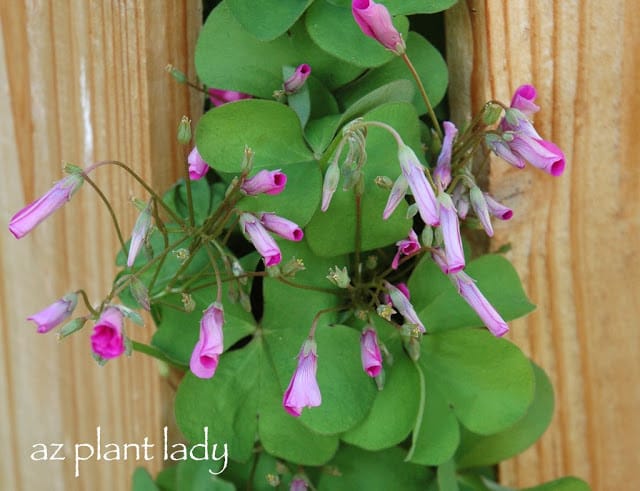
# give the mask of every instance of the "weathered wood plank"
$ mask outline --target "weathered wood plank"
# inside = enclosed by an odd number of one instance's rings
[[[73,451],[74,443],[95,443],[96,426],[100,426],[106,440],[119,443],[142,443],[144,437],[159,443],[168,405],[162,396],[163,386],[154,363],[140,355],[114,361],[99,369],[90,356],[89,330],[57,345],[53,335],[40,335],[23,319],[69,291],[84,286],[96,302],[107,292],[115,270],[112,259],[119,247],[107,212],[87,185],[67,205],[31,234],[17,242],[7,231],[8,218],[23,205],[43,194],[60,176],[63,159],[82,165],[104,159],[119,159],[129,164],[146,179],[159,186],[167,186],[181,171],[186,152],[175,140],[176,125],[183,113],[197,119],[202,98],[175,83],[163,70],[167,62],[186,68],[192,63],[195,40],[202,16],[199,1],[165,2],[126,0],[119,2],[36,2],[7,2],[1,7],[0,66],[0,154],[3,158],[0,183],[0,206],[3,210],[0,239],[0,265],[3,275],[0,285],[0,415],[0,474],[5,489],[100,490],[128,489],[133,467],[143,464],[156,470],[162,465],[160,452],[152,462],[88,462],[80,468],[80,478],[74,478]],[[130,230],[136,213],[129,201],[131,194],[145,199],[143,191],[118,170],[101,168],[93,176],[113,203],[125,231]],[[33,462],[29,457],[34,443],[60,442],[66,445],[66,462]],[[153,330],[149,324],[144,328],[128,327],[133,339],[147,340]]]
[[[538,444],[520,456],[500,466],[504,484],[525,486],[571,473],[588,480],[595,490],[630,489],[637,480],[640,390],[634,376],[640,371],[639,293],[640,259],[636,247],[640,240],[640,203],[636,196],[640,180],[640,171],[636,162],[640,147],[635,120],[640,110],[640,57],[637,48],[640,42],[640,23],[633,0],[614,0],[605,4],[591,0],[535,1],[463,0],[448,17],[449,61],[452,66],[452,84],[471,86],[471,97],[451,100],[455,118],[460,123],[471,108],[478,110],[484,101],[494,97],[508,102],[513,90],[522,83],[532,83],[538,88],[541,111],[536,117],[536,125],[542,135],[555,142],[566,152],[567,168],[563,177],[555,179],[532,168],[520,172],[497,160],[492,161],[490,180],[492,192],[516,210],[512,222],[497,225],[494,249],[509,241],[514,247],[508,255],[524,279],[526,289],[539,309],[527,318],[513,323],[511,338],[550,373],[557,393],[557,404],[553,425]]]

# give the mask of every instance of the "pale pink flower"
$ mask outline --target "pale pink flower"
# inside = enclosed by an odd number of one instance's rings
[[[509,144],[512,151],[534,166],[541,169],[554,176],[559,176],[564,172],[565,164],[565,157],[562,151],[553,143],[542,139],[533,137],[523,133],[515,133],[513,139]]]
[[[187,159],[189,166],[189,178],[192,180],[199,180],[205,176],[209,169],[209,165],[203,160],[196,147],[194,146]]]
[[[471,205],[473,208],[475,213],[483,227],[486,233],[490,237],[492,237],[494,233],[490,218],[490,215],[487,202],[482,192],[479,187],[473,186],[470,190],[469,194]]]
[[[273,266],[281,262],[281,253],[279,248],[274,239],[271,237],[258,218],[251,214],[247,213],[242,213],[240,217],[240,227],[247,239],[251,241],[258,252],[263,258],[266,266]]]
[[[220,89],[210,88],[208,91],[210,100],[214,106],[219,106],[227,103],[236,101],[244,99],[252,98],[252,95],[240,92],[229,90],[224,90]]]
[[[383,212],[383,219],[388,219],[389,217],[395,210],[399,204],[405,196],[408,189],[409,185],[406,179],[402,173],[396,180],[393,185],[389,195],[387,203]]]
[[[380,374],[382,367],[382,358],[378,342],[376,331],[372,327],[367,327],[362,333],[360,341],[362,366],[365,372],[371,377],[375,377]]]
[[[534,86],[530,85],[522,85],[516,89],[511,102],[511,108],[517,109],[529,118],[540,109],[534,102],[537,96],[537,92]]]
[[[421,217],[424,223],[433,226],[439,225],[438,204],[433,188],[426,178],[423,167],[412,149],[403,143],[399,150],[398,156],[403,176],[404,176],[413,195]]]
[[[493,335],[499,337],[507,333],[509,329],[507,324],[500,315],[479,290],[474,280],[463,272],[450,275],[451,280],[453,281],[459,293],[469,305],[478,315]]]
[[[443,122],[444,132],[444,137],[441,150],[437,160],[437,164],[433,174],[434,181],[440,190],[445,190],[451,182],[451,162],[453,142],[457,136],[458,130],[454,124],[448,121]]]
[[[292,94],[298,91],[302,88],[305,83],[311,72],[311,67],[307,64],[302,64],[297,67],[295,71],[284,83],[284,89],[287,94]]]
[[[127,267],[131,267],[133,265],[138,254],[152,225],[151,206],[150,202],[142,211],[138,217],[134,226],[131,239],[127,261]]]
[[[77,191],[84,181],[82,173],[73,173],[56,182],[52,188],[40,198],[28,205],[18,212],[10,219],[9,226],[10,231],[17,239],[21,238],[32,230],[40,223],[71,199],[72,195]]]
[[[277,195],[283,191],[287,182],[287,176],[279,169],[271,171],[261,170],[252,177],[246,180],[242,183],[241,188],[247,195],[255,195],[260,194]]]
[[[303,239],[304,235],[303,231],[295,222],[279,216],[273,213],[261,213],[260,220],[263,226],[270,231],[290,241],[299,241]]]
[[[420,332],[425,332],[425,327],[417,315],[414,308],[410,302],[407,293],[398,288],[399,285],[395,286],[384,280],[384,285],[391,299],[394,308],[404,317],[405,321],[417,327]]]
[[[391,17],[386,7],[371,0],[352,0],[352,15],[364,34],[376,40],[386,48],[398,55],[402,55],[406,51],[406,46],[402,36],[393,25]]]
[[[446,258],[446,262],[448,266],[448,273],[454,273],[463,269],[465,265],[465,262],[461,238],[459,222],[457,212],[450,197],[447,193],[441,192],[438,197],[440,216],[440,223],[444,242]]]
[[[308,488],[308,483],[303,477],[297,476],[292,479],[292,480],[290,484],[290,491],[306,491]]]
[[[333,162],[326,170],[323,182],[322,198],[321,207],[321,211],[325,212],[328,208],[339,183],[340,175],[340,170],[337,162]]]
[[[123,331],[123,314],[117,307],[107,307],[102,313],[94,327],[91,337],[91,343],[93,352],[102,358],[107,359],[115,358],[123,354],[125,350]]]
[[[77,304],[77,293],[71,293],[66,295],[49,306],[27,318],[36,324],[38,333],[47,333],[67,319],[73,312]]]
[[[224,315],[222,303],[214,302],[204,312],[200,322],[200,334],[199,339],[194,348],[192,354],[190,361],[190,368],[193,374],[200,378],[207,379],[213,376],[218,366],[219,358],[223,351],[223,333]]]
[[[508,207],[502,204],[497,201],[488,193],[484,193],[485,200],[487,204],[488,208],[490,214],[501,220],[507,220],[511,219],[513,215],[513,211]]]
[[[321,393],[316,379],[317,365],[317,346],[314,340],[308,338],[303,344],[299,354],[297,367],[283,396],[283,406],[288,413],[297,417],[301,415],[303,408],[308,407],[318,407],[321,403]]]
[[[398,248],[397,252],[392,261],[391,268],[395,270],[398,268],[400,257],[402,255],[410,255],[420,250],[421,246],[417,235],[413,229],[409,233],[408,238],[396,242],[396,245]]]

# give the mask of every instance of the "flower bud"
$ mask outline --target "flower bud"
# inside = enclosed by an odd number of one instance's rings
[[[329,207],[332,197],[336,190],[340,179],[340,170],[337,162],[333,162],[327,169],[325,173],[323,184],[322,199],[321,209],[324,213]]]
[[[493,231],[488,208],[484,195],[478,186],[474,186],[470,188],[469,196],[470,202],[473,209],[488,236],[492,237],[494,232]]]
[[[135,276],[131,276],[129,287],[131,293],[134,298],[143,309],[150,311],[150,301],[149,294],[148,290],[146,286],[139,278]]]
[[[387,189],[388,190],[392,189],[394,182],[392,179],[387,176],[377,176],[374,180],[375,185],[383,189]]]
[[[434,239],[434,235],[433,228],[428,226],[425,226],[421,234],[421,241],[423,245],[423,246],[427,248],[432,246]]]
[[[167,65],[166,65],[165,69],[176,81],[183,84],[187,82],[187,78],[185,74],[181,71],[177,69],[170,64],[169,64]]]
[[[361,360],[364,371],[371,377],[377,377],[380,373],[382,369],[382,357],[378,343],[378,340],[376,332],[373,328],[369,326],[362,333],[360,341],[361,351]]]
[[[241,186],[242,191],[248,195],[252,196],[260,194],[277,195],[283,191],[287,182],[287,176],[278,169],[272,171],[262,170],[249,179],[244,181]]]
[[[386,7],[371,0],[352,0],[352,13],[356,22],[359,26],[364,34],[376,40],[386,48],[398,55],[402,55],[406,49],[405,43],[401,35],[393,25],[391,17]]]
[[[209,165],[203,160],[196,147],[194,146],[188,157],[189,171],[189,178],[192,180],[198,180],[204,177],[209,169]]]
[[[307,64],[301,64],[296,68],[294,72],[284,83],[284,90],[286,94],[292,94],[298,92],[302,88],[305,83],[311,72],[311,67]]]
[[[499,119],[502,113],[503,108],[499,105],[491,103],[488,103],[485,107],[483,113],[483,123],[486,125],[492,125],[496,123]]]
[[[200,378],[207,379],[212,377],[216,371],[220,355],[223,351],[223,333],[222,329],[224,322],[224,316],[223,307],[219,302],[214,302],[205,310],[200,322],[200,337],[193,350],[190,362],[190,368],[193,374]]]
[[[37,333],[47,333],[70,317],[76,307],[78,296],[76,293],[69,293],[44,309],[28,317],[27,320],[33,321],[37,326]]]
[[[186,144],[190,142],[192,137],[191,120],[185,116],[183,116],[180,122],[178,127],[177,136],[178,142],[182,144]]]
[[[148,235],[152,225],[151,206],[151,200],[140,214],[137,219],[133,229],[132,234],[127,261],[127,267],[132,267],[139,252]]]
[[[208,90],[210,102],[216,107],[227,103],[245,99],[252,98],[252,95],[236,91],[211,88]]]
[[[58,332],[58,340],[61,340],[74,333],[78,331],[83,327],[87,320],[87,317],[80,317],[72,320],[65,324]]]

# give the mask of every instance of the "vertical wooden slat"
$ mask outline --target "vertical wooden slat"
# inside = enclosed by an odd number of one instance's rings
[[[60,177],[63,160],[82,165],[105,159],[117,159],[129,164],[146,179],[161,188],[168,186],[181,172],[186,150],[175,141],[176,126],[183,113],[197,120],[202,97],[175,83],[163,70],[168,61],[189,70],[193,77],[193,51],[202,13],[199,1],[165,2],[126,0],[118,2],[51,2],[36,0],[28,2],[4,2],[0,11],[0,156],[0,206],[3,210],[0,239],[0,370],[0,472],[3,489],[100,490],[128,489],[133,467],[143,464],[156,471],[162,464],[159,450],[153,461],[87,462],[80,467],[80,477],[74,478],[73,451],[74,443],[95,443],[96,426],[101,426],[104,442],[141,443],[145,437],[159,444],[167,412],[163,386],[154,362],[139,355],[115,360],[100,369],[90,357],[89,330],[58,344],[54,334],[40,336],[24,318],[71,290],[84,286],[95,303],[107,293],[116,270],[112,260],[119,247],[107,212],[87,185],[69,203],[27,237],[16,241],[7,230],[8,219],[16,210],[45,192]],[[127,234],[137,214],[128,200],[133,195],[145,199],[144,191],[119,170],[100,168],[92,175],[112,202]],[[33,443],[64,442],[66,461],[35,462],[30,459]],[[148,341],[153,326],[127,328],[132,338]]]
[[[542,136],[557,143],[565,151],[568,166],[562,178],[551,177],[531,167],[521,172],[496,159],[492,161],[490,177],[491,192],[514,208],[515,216],[510,222],[497,224],[493,249],[509,241],[513,247],[508,255],[521,275],[527,291],[539,309],[525,319],[513,323],[511,339],[550,373],[556,392],[556,413],[550,429],[532,449],[500,466],[502,481],[508,485],[527,486],[571,473],[588,480],[595,490],[630,489],[640,485],[637,475],[640,396],[636,375],[640,370],[639,294],[640,262],[636,247],[640,240],[640,202],[636,197],[640,176],[636,160],[640,150],[635,119],[640,111],[640,61],[637,48],[640,42],[640,23],[633,0],[614,0],[605,4],[590,0],[511,0],[462,0],[447,17],[452,86],[471,86],[471,98],[452,96],[453,116],[460,124],[471,110],[477,111],[485,100],[496,98],[508,102],[514,89],[522,83],[532,83],[538,88],[541,111],[534,120]]]

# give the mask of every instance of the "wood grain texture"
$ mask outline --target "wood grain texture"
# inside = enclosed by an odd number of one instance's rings
[[[488,99],[496,98],[508,103],[514,89],[522,83],[533,83],[538,89],[540,110],[534,121],[542,136],[557,143],[565,152],[568,165],[562,178],[551,177],[531,167],[521,172],[494,158],[490,174],[491,192],[514,208],[515,216],[510,222],[497,224],[493,249],[509,241],[514,246],[508,255],[523,278],[525,289],[539,308],[531,316],[513,323],[511,339],[550,374],[557,394],[554,422],[538,444],[500,467],[503,484],[526,486],[570,474],[586,479],[596,491],[640,488],[638,473],[640,426],[640,387],[635,379],[640,371],[638,320],[640,316],[640,258],[637,248],[640,241],[640,168],[637,164],[640,147],[636,118],[640,111],[640,21],[635,0],[612,0],[605,5],[594,0],[463,0],[447,16],[449,62],[452,68],[452,87],[470,87],[472,96],[451,99],[454,120],[460,123]]]
[[[151,462],[88,462],[80,467],[80,477],[74,479],[73,444],[86,442],[95,445],[97,425],[101,427],[105,441],[125,443],[159,442],[169,410],[155,363],[139,354],[115,360],[100,369],[90,356],[89,329],[58,344],[54,334],[39,336],[25,318],[70,291],[83,286],[96,303],[108,292],[115,270],[112,259],[119,248],[108,214],[91,188],[85,185],[71,202],[19,242],[6,231],[10,215],[42,194],[62,175],[62,161],[83,165],[108,158],[128,163],[147,180],[163,189],[180,175],[187,150],[177,144],[175,137],[177,124],[184,113],[197,120],[203,98],[174,82],[163,70],[167,62],[190,71],[196,37],[201,21],[201,4],[196,0],[177,2],[143,0],[50,2],[46,0],[16,1],[0,0],[0,156],[0,207],[2,211],[0,242],[0,371],[0,473],[3,489],[22,490],[102,490],[129,489],[132,470],[139,464],[157,471],[162,464],[159,452]],[[145,200],[144,191],[117,169],[99,168],[93,176],[113,204],[127,234],[137,214],[128,199],[133,195]],[[33,443],[64,442],[66,461],[36,462],[30,460]],[[148,341],[152,327],[126,326],[133,339]]]

